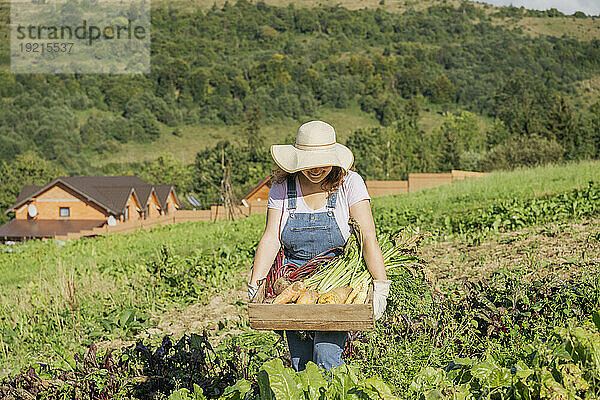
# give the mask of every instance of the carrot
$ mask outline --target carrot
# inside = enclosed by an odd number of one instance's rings
[[[362,286],[363,288],[363,283],[361,283],[361,284],[353,288],[352,287],[352,291],[348,297],[345,301],[345,304],[352,304],[355,298],[361,290]]]
[[[324,304],[344,304],[344,303],[353,289],[349,286],[342,286],[344,287],[339,287],[328,292],[319,297],[317,303]]]
[[[281,304],[292,303],[297,300],[300,295],[306,290],[306,287],[302,281],[297,281],[292,284],[286,288],[274,299],[273,304]]]
[[[318,301],[319,295],[317,291],[313,289],[309,289],[307,290],[301,294],[296,302],[296,304],[314,304]]]
[[[368,286],[364,285],[361,289],[359,293],[358,292],[352,303],[353,304],[364,304],[367,298],[368,288]]]

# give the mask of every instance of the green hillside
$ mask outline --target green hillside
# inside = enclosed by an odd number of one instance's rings
[[[92,158],[92,164],[99,167],[108,162],[129,162],[150,160],[159,152],[170,152],[189,163],[199,150],[212,146],[218,141],[226,139],[235,140],[240,127],[201,125],[201,126],[184,126],[180,136],[169,135],[170,131],[165,127],[163,136],[151,144],[125,144],[111,153]],[[501,8],[482,3],[473,3],[476,7],[485,10],[485,14],[491,18],[492,23],[514,30],[522,29],[522,34],[532,37],[547,36],[561,37],[565,35],[580,40],[587,41],[600,38],[600,24],[593,18],[579,18],[563,15],[552,18],[534,17],[509,18],[498,14]],[[448,4],[456,7],[460,7],[460,1],[387,1],[382,5],[379,0],[344,1],[332,3],[308,1],[293,1],[294,6],[298,8],[322,5],[339,5],[348,9],[381,8],[393,13],[403,13],[409,9],[422,10],[437,4]],[[311,117],[328,121],[335,126],[340,141],[344,142],[352,130],[377,125],[377,121],[372,116],[368,117],[356,107],[339,110],[320,110]],[[280,143],[285,136],[297,128],[299,122],[291,119],[286,122],[276,122],[264,126],[263,131],[267,144]],[[221,8],[226,1],[208,1],[189,0],[173,2],[153,2],[154,6],[176,5],[183,10],[192,11],[199,7],[206,10],[214,5]],[[599,86],[596,77],[578,83],[579,96],[591,104],[597,99]],[[424,131],[430,131],[440,126],[442,119],[436,112],[423,114],[421,121]],[[287,6],[293,2],[265,1],[266,5]]]

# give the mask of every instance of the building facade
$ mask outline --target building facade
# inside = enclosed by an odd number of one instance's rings
[[[107,224],[115,225],[133,219],[145,219],[169,214],[179,208],[180,204],[173,186],[169,184],[153,185],[135,176],[88,176],[84,177],[60,177],[43,186],[34,186],[28,185],[23,187],[14,205],[5,211],[6,213],[15,212],[15,218],[0,227],[0,240],[22,240],[32,238],[50,238],[97,227]]]

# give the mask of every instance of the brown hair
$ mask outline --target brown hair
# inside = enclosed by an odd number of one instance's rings
[[[333,166],[332,169],[325,179],[321,183],[321,188],[326,191],[330,194],[336,191],[341,185],[345,176],[347,175],[347,172],[342,168],[338,166]],[[293,173],[289,173],[278,167],[272,171],[270,178],[269,185],[270,186],[274,183],[281,183],[285,181],[288,176],[294,176],[302,172],[300,171]],[[349,169],[354,170],[353,166]]]

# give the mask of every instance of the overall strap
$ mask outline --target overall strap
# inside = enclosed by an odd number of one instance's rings
[[[328,211],[333,211],[335,208],[337,200],[338,190],[336,190],[336,191],[329,195],[328,199],[327,206]]]
[[[296,206],[296,199],[297,195],[296,190],[295,177],[291,175],[290,174],[287,178],[287,192],[288,204],[288,208],[292,214],[295,212]]]

